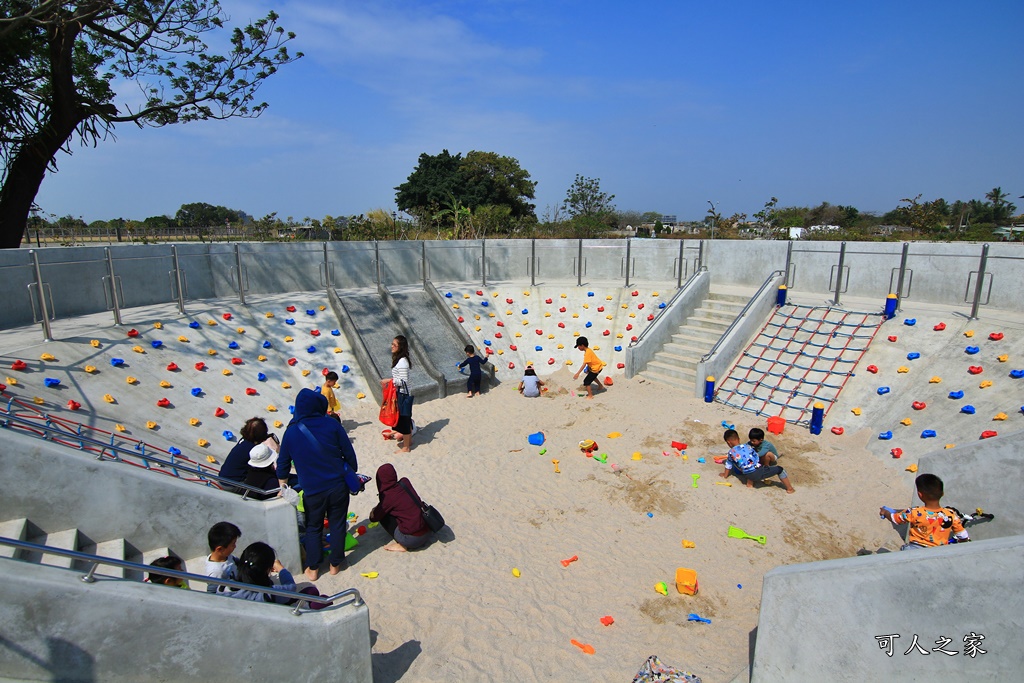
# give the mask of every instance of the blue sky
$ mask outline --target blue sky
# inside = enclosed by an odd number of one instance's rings
[[[277,10],[283,26],[299,35],[289,48],[307,55],[268,80],[257,96],[271,105],[260,119],[197,123],[142,130],[127,124],[95,149],[78,146],[44,182],[37,200],[46,213],[95,219],[173,214],[183,202],[220,204],[260,216],[275,210],[282,217],[349,215],[394,206],[394,187],[406,179],[421,153],[491,151],[517,158],[537,182],[537,212],[561,202],[576,173],[599,179],[620,209],[650,210],[699,220],[712,199],[723,214],[756,212],[774,194],[783,206],[828,202],[884,212],[906,197],[980,198],[997,184],[1016,198],[1024,193],[1024,2],[700,2],[512,1],[389,2],[221,0],[235,23]]]

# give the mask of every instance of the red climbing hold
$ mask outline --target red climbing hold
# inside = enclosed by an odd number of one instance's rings
[[[160,407],[170,407],[171,403],[169,399],[165,398],[162,398],[157,401],[157,406]]]
[[[214,412],[215,417],[222,418],[220,417],[224,417],[227,415],[226,411],[222,408],[221,407],[217,407]]]
[[[127,336],[130,338],[139,337],[139,331],[133,328],[127,332]]]
[[[647,317],[648,322],[653,320],[655,316],[653,314],[649,314]]]
[[[934,326],[933,329],[935,331],[942,331],[946,329],[946,325],[944,322],[940,322]]]
[[[289,358],[287,361],[288,365],[293,366],[294,366],[298,363],[297,359],[293,357],[294,358]]]
[[[512,298],[507,298],[506,301],[507,304],[511,304],[514,302]]]
[[[548,365],[552,365],[555,363],[555,359],[553,357],[549,357],[548,361],[547,362]]]
[[[637,305],[638,310],[642,310],[643,309],[645,305],[644,303],[641,303]]]
[[[603,336],[608,336],[610,335],[610,331],[606,329],[602,333]]]
[[[995,341],[999,341],[1004,338],[1004,334],[1000,332],[994,332],[989,335],[989,340]]]
[[[204,362],[197,362],[194,367],[198,371],[203,371],[206,367]]]
[[[898,448],[892,448],[890,451],[890,455],[891,453],[892,457],[897,459],[901,457],[903,453],[902,449],[897,447]]]
[[[491,347],[485,347],[485,355],[489,356],[494,354],[492,353],[494,353]]]
[[[501,339],[503,336],[501,332],[496,332],[494,336],[498,339]]]
[[[926,402],[914,401],[912,404],[912,408],[915,410],[922,410],[927,407],[926,406]]]
[[[323,367],[321,372],[322,376],[326,376],[330,371],[329,368],[325,367]]]
[[[517,346],[515,345],[510,345],[510,350],[515,351],[517,351]]]
[[[889,342],[896,342],[898,338],[896,335],[891,335],[887,338]]]
[[[597,309],[598,312],[604,312],[605,309],[604,306],[599,306]]]
[[[464,318],[461,316],[460,315],[457,319],[459,323],[463,323],[464,322]]]
[[[293,305],[289,305],[291,306],[286,307],[286,311],[291,312],[296,312],[297,308]]]
[[[971,366],[968,368],[968,372],[973,375],[981,374],[983,371],[983,366]]]
[[[836,435],[842,435],[845,431],[843,427],[839,426],[835,426],[831,428],[831,432]]]
[[[483,294],[482,290],[477,290],[476,293],[477,296],[482,296]]]
[[[879,370],[878,367],[872,364],[872,365],[867,366],[866,371],[873,374],[877,374]]]
[[[993,430],[986,430],[981,433],[980,439],[985,439],[994,437],[998,436],[998,432]]]
[[[635,290],[631,293],[631,296],[635,297],[639,295],[639,292]]]
[[[311,336],[315,337],[319,337],[321,334],[319,330],[318,329],[314,329],[310,331]]]
[[[75,411],[79,410],[81,408],[81,404],[78,402],[73,400],[69,400],[66,407],[70,410]]]
[[[231,364],[236,365],[241,365],[245,362],[240,358],[235,357],[230,360]]]
[[[631,324],[627,324],[625,328],[627,330],[625,331],[630,331],[633,329],[633,325],[630,323]]]
[[[557,325],[558,328],[564,329],[565,327],[565,326],[564,322],[559,322]]]
[[[553,299],[549,298],[545,300],[545,303],[549,305],[553,303]]]
[[[618,368],[616,369],[623,369],[625,368],[625,364],[621,362],[619,362],[616,367]]]
[[[246,395],[253,396],[257,395],[258,391],[257,393],[257,389],[249,387],[251,388],[246,388],[245,391]]]
[[[631,338],[631,342],[636,342],[638,341],[638,337],[636,336],[632,336]]]
[[[19,359],[14,361],[11,366],[12,369],[19,371],[27,369],[27,364],[23,361]]]
[[[179,370],[179,368],[176,364],[172,362],[167,365],[166,369],[170,372],[175,372]]]
[[[504,323],[501,321],[497,321],[496,325],[499,327],[504,327]]]
[[[565,313],[566,311],[566,307],[562,306],[564,307],[560,307],[559,310],[560,313]]]
[[[225,321],[230,321],[232,318],[232,314],[230,313],[224,313],[222,316]]]
[[[543,333],[544,332],[540,329],[538,329],[534,332],[538,335],[542,335]]]
[[[508,364],[508,368],[510,369],[514,369],[515,368],[515,364],[513,362],[509,362]]]

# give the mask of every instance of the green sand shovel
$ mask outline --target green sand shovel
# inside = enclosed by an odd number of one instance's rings
[[[750,535],[740,528],[734,526],[730,526],[728,532],[728,537],[742,539],[751,539],[756,541],[763,545],[766,545],[766,536],[763,535],[759,536]]]

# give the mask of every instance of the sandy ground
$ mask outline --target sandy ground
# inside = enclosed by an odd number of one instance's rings
[[[457,395],[416,406],[414,416],[421,429],[411,454],[396,454],[393,443],[382,440],[375,408],[366,404],[344,416],[364,472],[372,475],[380,464],[391,461],[444,516],[449,526],[425,550],[402,554],[382,551],[389,538],[381,528],[370,529],[349,557],[350,568],[337,577],[323,576],[317,584],[326,593],[356,585],[370,605],[375,681],[526,680],[630,680],[649,654],[699,675],[708,683],[731,680],[747,663],[748,642],[757,620],[763,574],[775,566],[855,555],[861,548],[898,547],[899,535],[876,515],[880,504],[901,504],[908,496],[901,476],[863,448],[869,434],[811,437],[806,430],[792,427],[774,439],[797,491],[789,496],[778,482],[754,489],[721,486],[713,456],[724,454],[723,419],[744,433],[764,420],[641,379],[621,380],[591,401],[579,397],[569,369],[547,376],[550,391],[540,398],[526,399],[506,383],[472,399]],[[698,596],[679,595],[673,585],[676,567],[696,569],[701,587]],[[350,506],[363,525],[377,495],[372,483]],[[580,453],[581,439],[595,439],[609,460],[604,465]],[[726,537],[729,524],[768,538],[766,545]],[[673,440],[687,442],[686,459],[663,455]],[[526,438],[537,430],[546,433],[545,455]],[[593,645],[597,653],[587,656],[569,640]],[[712,620],[711,625],[686,621],[691,612]],[[654,591],[661,580],[669,585],[668,597]],[[610,627],[598,621],[607,614],[616,620]],[[560,561],[574,556],[580,559],[564,568]],[[695,548],[683,549],[683,538],[694,542]],[[359,576],[378,571],[376,580]]]

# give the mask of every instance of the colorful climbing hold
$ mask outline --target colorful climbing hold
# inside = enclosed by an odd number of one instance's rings
[[[985,430],[980,434],[980,439],[985,439],[992,438],[998,436],[998,432],[993,430]]]
[[[916,325],[916,319],[912,318],[908,318],[903,321],[903,324],[907,326],[912,326]]]
[[[52,388],[60,386],[61,382],[60,378],[44,378],[43,383],[48,388]]]
[[[134,377],[129,375],[126,379],[126,383],[133,385],[137,383],[139,381]]]
[[[114,357],[110,359],[110,363],[112,367],[121,367],[126,363],[123,359]],[[19,369],[18,367],[13,369]]]
[[[872,364],[872,365],[867,366],[866,371],[873,374],[877,374],[879,370],[877,366]]]
[[[912,404],[912,408],[915,410],[922,410],[926,408],[926,403],[924,402],[918,401],[914,401]]]
[[[965,353],[969,354],[967,355],[972,355],[977,354],[980,350],[981,349],[977,346],[967,346],[965,349]]]
[[[890,450],[890,453],[893,458],[897,459],[901,457],[903,453],[902,449],[897,447]]]
[[[854,415],[859,416],[862,414],[862,409],[858,407],[855,407],[851,409],[851,411]]]
[[[929,383],[934,384],[941,383],[941,378],[937,376],[932,376],[934,377],[930,378]]]
[[[1004,338],[1004,334],[1001,332],[994,332],[989,334],[988,339],[992,341],[999,341]]]
[[[961,389],[956,391],[953,391],[948,394],[948,397],[951,399],[958,400],[964,398],[964,393]]]
[[[946,329],[946,325],[944,322],[940,322],[934,326],[933,329],[935,331],[942,331]]]
[[[969,374],[975,375],[980,374],[984,371],[982,366],[970,366],[968,369]]]
[[[226,416],[227,412],[222,408],[221,407],[217,407],[214,412],[215,417],[221,418]]]
[[[158,425],[157,422],[153,421],[147,421],[146,423],[146,427],[151,430],[155,430]]]
[[[934,438],[937,434],[935,430],[924,430],[921,434],[921,438]]]
[[[158,400],[157,402],[157,406],[166,408],[167,407],[171,407],[171,401],[165,397]]]
[[[919,352],[911,352],[907,354],[907,359],[910,360],[915,360],[921,357]]]
[[[101,342],[97,339],[92,339],[90,343],[92,347],[96,348],[100,348],[101,344]]]
[[[133,328],[129,330],[126,333],[129,338],[134,338],[139,336],[139,332],[135,328]]]
[[[905,366],[901,366],[897,368],[897,373],[900,374],[904,374],[909,372],[909,368]]]
[[[884,395],[890,393],[891,389],[887,386],[882,386],[877,389],[877,394],[880,395]]]
[[[990,380],[984,380],[979,384],[979,388],[983,389],[991,387],[994,383]]]
[[[891,335],[887,338],[889,342],[896,342],[898,339],[899,338],[895,335]]]
[[[842,435],[844,432],[844,428],[840,426],[835,426],[831,428],[831,432],[836,435]]]
[[[909,418],[904,418],[904,419],[900,421],[900,424],[904,426],[908,426],[912,425],[912,420]]]
[[[891,440],[893,436],[893,434],[891,430],[889,431],[883,432],[878,435],[879,440]]]

